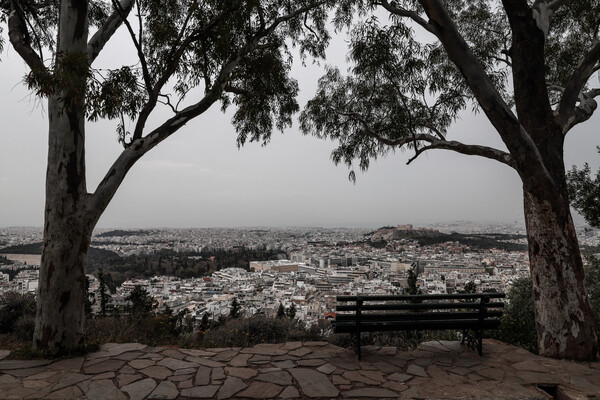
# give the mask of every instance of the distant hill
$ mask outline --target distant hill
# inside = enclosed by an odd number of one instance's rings
[[[153,231],[149,230],[113,230],[105,232],[96,235],[96,237],[117,237],[138,236],[145,236],[149,235],[153,233]]]
[[[519,235],[495,233],[467,234],[462,234],[454,232],[447,234],[431,229],[426,230],[418,229],[412,230],[389,227],[385,227],[373,232],[370,239],[372,243],[378,243],[381,248],[381,243],[390,241],[391,240],[408,239],[417,241],[420,246],[434,245],[449,242],[457,242],[475,249],[498,249],[508,251],[526,251],[528,245],[516,242],[525,238],[525,235]]]
[[[102,263],[106,263],[113,261],[120,260],[121,258],[118,254],[109,250],[101,249],[93,247],[90,247],[88,254],[88,265],[92,265]],[[0,249],[0,254],[32,254],[41,255],[43,243],[41,242],[34,243],[5,247]]]

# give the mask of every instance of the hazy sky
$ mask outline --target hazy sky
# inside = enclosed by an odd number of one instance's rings
[[[301,135],[297,123],[283,134],[276,132],[266,148],[252,142],[238,151],[235,144],[236,133],[230,123],[231,114],[222,114],[217,106],[185,127],[142,158],[132,169],[98,224],[100,228],[132,227],[338,226],[376,226],[407,223],[422,224],[460,220],[499,222],[523,222],[521,185],[516,172],[494,161],[441,150],[424,153],[409,166],[405,165],[410,153],[397,153],[374,162],[366,173],[358,173],[355,185],[348,180],[348,169],[343,165],[335,166],[329,157],[335,143]],[[47,151],[47,125],[44,101],[35,100],[20,82],[27,68],[11,47],[0,56],[0,107],[3,124],[0,136],[0,226],[39,226],[43,225],[44,185]],[[87,156],[88,190],[93,191],[121,150],[116,138],[115,122],[87,124]],[[566,162],[568,167],[588,162],[595,169],[600,163],[595,147],[600,141],[596,135],[600,120],[597,116],[571,132],[566,143]],[[484,116],[466,113],[449,131],[449,139],[503,148],[501,141]],[[294,73],[301,83],[300,105],[304,105],[314,92],[324,67],[296,65]],[[129,57],[126,49],[111,48],[99,61]],[[330,63],[342,61],[346,53],[339,44],[330,53]]]

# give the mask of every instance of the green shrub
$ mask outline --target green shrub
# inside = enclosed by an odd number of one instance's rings
[[[490,336],[501,341],[521,347],[529,351],[537,354],[538,350],[533,297],[532,288],[532,281],[530,277],[517,279],[507,294],[507,299],[504,312],[499,329],[495,331],[489,331]]]
[[[25,294],[21,294],[16,292],[7,292],[0,296],[0,333],[15,333],[15,328],[17,324],[26,324],[23,322],[18,322],[24,319],[30,320],[35,318],[36,308],[35,298],[33,294],[29,293]]]
[[[331,329],[329,322],[324,321],[308,328],[303,322],[286,318],[270,318],[260,315],[256,315],[248,318],[226,320],[219,326],[210,327],[207,331],[199,333],[198,338],[199,344],[204,347],[228,347],[233,346],[250,347],[260,343],[280,343],[288,341],[317,340],[326,340]]]

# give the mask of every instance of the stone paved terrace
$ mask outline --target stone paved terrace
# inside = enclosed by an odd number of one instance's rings
[[[48,360],[0,360],[0,399],[105,399],[109,400],[170,399],[392,399],[418,398],[423,399],[549,399],[554,398],[535,386],[541,384],[549,390],[558,390],[560,399],[600,399],[600,363],[579,363],[541,358],[516,347],[491,340],[485,340],[483,357],[457,342],[426,342],[415,351],[401,352],[394,348],[369,346],[363,347],[363,361],[359,362],[352,351],[321,342],[291,342],[283,344],[263,344],[250,348],[229,348],[197,350],[145,346],[140,344],[104,344],[98,352],[81,357],[52,362]],[[0,351],[0,359],[8,353]]]

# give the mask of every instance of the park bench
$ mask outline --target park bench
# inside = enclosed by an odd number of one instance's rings
[[[337,296],[336,319],[332,321],[334,333],[351,333],[356,341],[356,352],[359,360],[361,359],[360,340],[361,332],[404,331],[445,330],[462,330],[463,334],[462,343],[466,341],[469,346],[477,349],[480,356],[482,355],[482,340],[483,330],[498,328],[504,305],[503,301],[492,301],[506,297],[504,293],[477,293],[473,294],[451,294],[407,295],[395,296],[389,295],[367,296]]]

